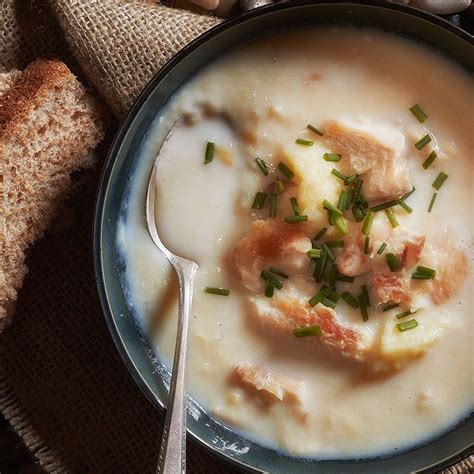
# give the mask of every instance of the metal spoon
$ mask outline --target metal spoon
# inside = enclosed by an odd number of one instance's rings
[[[198,264],[192,261],[174,254],[163,244],[158,234],[155,218],[155,211],[157,164],[160,154],[158,154],[149,180],[146,203],[146,218],[149,232],[154,242],[167,258],[177,273],[179,284],[179,303],[178,326],[172,374],[164,428],[156,473],[175,474],[184,473],[186,469],[186,412],[187,362],[188,332],[190,313],[192,304],[193,286]]]

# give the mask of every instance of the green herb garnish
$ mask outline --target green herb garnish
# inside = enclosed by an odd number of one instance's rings
[[[385,242],[383,242],[377,251],[377,254],[380,255],[381,255],[387,246],[387,243]]]
[[[334,225],[338,230],[341,235],[347,235],[349,231],[349,227],[348,226],[347,221],[344,217],[340,216],[334,216]]]
[[[340,248],[344,247],[344,241],[342,240],[329,240],[331,241],[326,241],[325,244],[329,248]]]
[[[404,201],[400,199],[397,200],[398,205],[404,209],[407,213],[412,213],[413,211],[413,209]]]
[[[300,337],[319,336],[323,333],[322,332],[320,326],[316,325],[315,326],[311,326],[301,327],[293,329],[293,335],[298,338]]]
[[[317,261],[313,275],[316,282],[321,282],[324,272],[326,264],[327,258],[327,253],[323,250],[320,257]]]
[[[278,179],[275,183],[275,188],[276,194],[279,194],[283,192],[285,188],[283,182],[279,180]]]
[[[369,236],[366,236],[364,242],[364,254],[369,254],[369,246],[370,242],[369,240]]]
[[[328,246],[324,243],[321,246],[321,247],[326,253],[328,257],[332,262],[333,260],[334,262],[335,258]]]
[[[396,256],[395,257],[394,253],[390,252],[385,255],[386,262],[391,272],[396,272],[400,270],[400,263]]]
[[[365,285],[361,285],[361,287],[362,295],[364,299],[364,303],[366,307],[370,307],[371,305],[370,299],[369,297],[367,285],[363,284]]]
[[[207,142],[205,154],[205,157],[204,164],[207,164],[213,161],[214,156],[215,152],[215,143],[211,142]]]
[[[273,267],[271,267],[269,268],[269,272],[270,272],[285,279],[288,279],[289,277],[289,275]]]
[[[398,204],[398,200],[392,200],[382,204],[372,207],[371,208],[372,211],[376,212],[388,209]]]
[[[414,319],[411,320],[396,324],[397,329],[401,332],[412,329],[416,328],[418,326],[418,322]]]
[[[363,219],[364,221],[364,214],[359,206],[355,205],[353,205],[352,208],[352,212],[353,216],[356,221],[357,222],[361,222]]]
[[[359,305],[358,301],[354,298],[350,292],[346,291],[341,294],[341,296],[344,300],[347,303],[355,309],[356,309],[360,306]]]
[[[308,302],[310,306],[314,307],[314,306],[322,301],[331,293],[331,289],[327,287],[322,287],[319,292],[311,298]]]
[[[365,304],[365,300],[363,295],[362,294],[358,296],[358,302],[362,318],[362,319],[365,323],[369,318],[366,305]]]
[[[260,274],[261,278],[266,281],[271,280],[273,281],[274,287],[278,289],[279,290],[281,290],[283,286],[283,283],[271,273],[267,271],[263,270],[262,270]]]
[[[349,177],[348,177],[341,172],[335,168],[334,167],[331,171],[331,175],[332,174],[343,181],[346,184],[349,179]]]
[[[441,172],[439,174],[431,186],[437,190],[439,190],[445,181],[448,177],[447,173]]]
[[[416,307],[411,309],[407,310],[399,313],[395,315],[397,319],[401,319],[412,314],[416,313],[417,311]]]
[[[412,189],[400,198],[400,200],[404,201],[416,191],[416,189],[414,186]]]
[[[264,160],[260,158],[256,158],[255,160],[257,164],[261,170],[264,175],[266,176],[268,175],[270,170],[269,170],[268,166]]]
[[[274,293],[275,285],[275,280],[269,279],[267,279],[265,285],[265,296],[270,298],[273,297]]]
[[[329,200],[324,199],[323,202],[323,206],[326,210],[330,211],[336,216],[342,216],[342,213],[338,208],[328,201]]]
[[[287,165],[282,162],[280,162],[277,167],[280,171],[287,179],[291,179],[294,177],[294,173]]]
[[[410,110],[420,123],[426,122],[425,121],[429,118],[428,117],[418,104],[413,105],[415,106],[410,107]]]
[[[285,222],[290,223],[296,223],[306,221],[308,221],[308,216],[306,215],[295,215],[291,216],[288,216],[284,218]]]
[[[276,217],[277,211],[277,207],[278,199],[277,194],[271,192],[270,197],[269,216],[270,217]]]
[[[217,295],[223,296],[227,296],[230,294],[230,290],[222,288],[212,287],[206,287],[204,291],[207,293]]]
[[[313,240],[316,241],[317,241],[327,232],[328,228],[326,227],[324,227],[317,233]]]
[[[392,303],[387,305],[382,308],[382,311],[385,312],[398,307],[400,306],[400,303]]]
[[[299,216],[301,214],[299,206],[297,200],[297,198],[293,197],[289,199],[295,216]]]
[[[370,232],[374,219],[375,215],[374,211],[370,210],[366,216],[364,222],[362,229],[362,233],[366,236],[368,236]]]
[[[310,124],[307,124],[307,129],[308,129],[313,132],[320,136],[323,136],[324,134],[325,133],[316,127]]]
[[[425,170],[426,169],[430,166],[437,156],[437,153],[433,150],[430,154],[425,160],[422,164],[422,166]]]
[[[419,150],[420,150],[424,147],[429,143],[431,142],[431,138],[429,134],[424,135],[419,141],[415,143],[415,147]]]
[[[437,194],[438,193],[434,192],[429,205],[428,212],[429,213],[431,213],[433,207],[437,196]]]
[[[412,274],[412,279],[426,279],[426,280],[430,279],[434,279],[436,275],[436,271],[437,270],[422,266],[417,266],[417,267],[416,271]]]
[[[341,160],[341,156],[340,154],[332,153],[325,153],[323,156],[323,157],[325,161],[334,162],[338,162]],[[347,177],[346,178],[347,180]]]
[[[341,190],[341,191],[337,207],[338,207],[339,210],[344,211],[348,209],[350,205],[351,198],[351,194],[349,190],[345,189]]]
[[[295,140],[295,143],[306,146],[310,146],[314,145],[314,141],[302,139],[303,138],[299,138]]]
[[[265,203],[267,196],[267,194],[263,192],[257,192],[253,201],[252,208],[253,209],[262,209]]]
[[[393,209],[389,208],[391,209],[386,209],[385,212],[392,227],[393,228],[397,227],[399,224],[393,211]]]

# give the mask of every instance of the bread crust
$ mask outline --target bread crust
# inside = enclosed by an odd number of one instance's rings
[[[15,300],[27,270],[24,261],[26,248],[43,235],[45,229],[50,224],[71,186],[70,174],[76,170],[90,166],[92,162],[88,154],[104,136],[104,110],[94,98],[87,93],[63,62],[56,60],[38,60],[29,65],[23,72],[14,71],[0,75],[0,183],[3,200],[0,216],[0,247],[2,255],[0,273],[0,331],[5,325],[8,317],[12,312]]]

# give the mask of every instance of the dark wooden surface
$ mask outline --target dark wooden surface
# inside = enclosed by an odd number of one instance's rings
[[[41,472],[39,468],[19,437],[10,427],[3,417],[0,416],[0,474],[37,474]],[[474,5],[461,15],[453,15],[448,18],[452,23],[464,29],[474,35]]]

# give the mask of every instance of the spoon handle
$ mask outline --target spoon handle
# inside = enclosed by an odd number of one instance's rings
[[[170,390],[162,439],[157,469],[157,474],[180,474],[185,472],[186,468],[186,412],[187,362],[188,332],[194,282],[196,271],[198,267],[195,263],[175,256],[171,262],[176,271],[178,276],[180,292],[179,303],[178,326]]]

